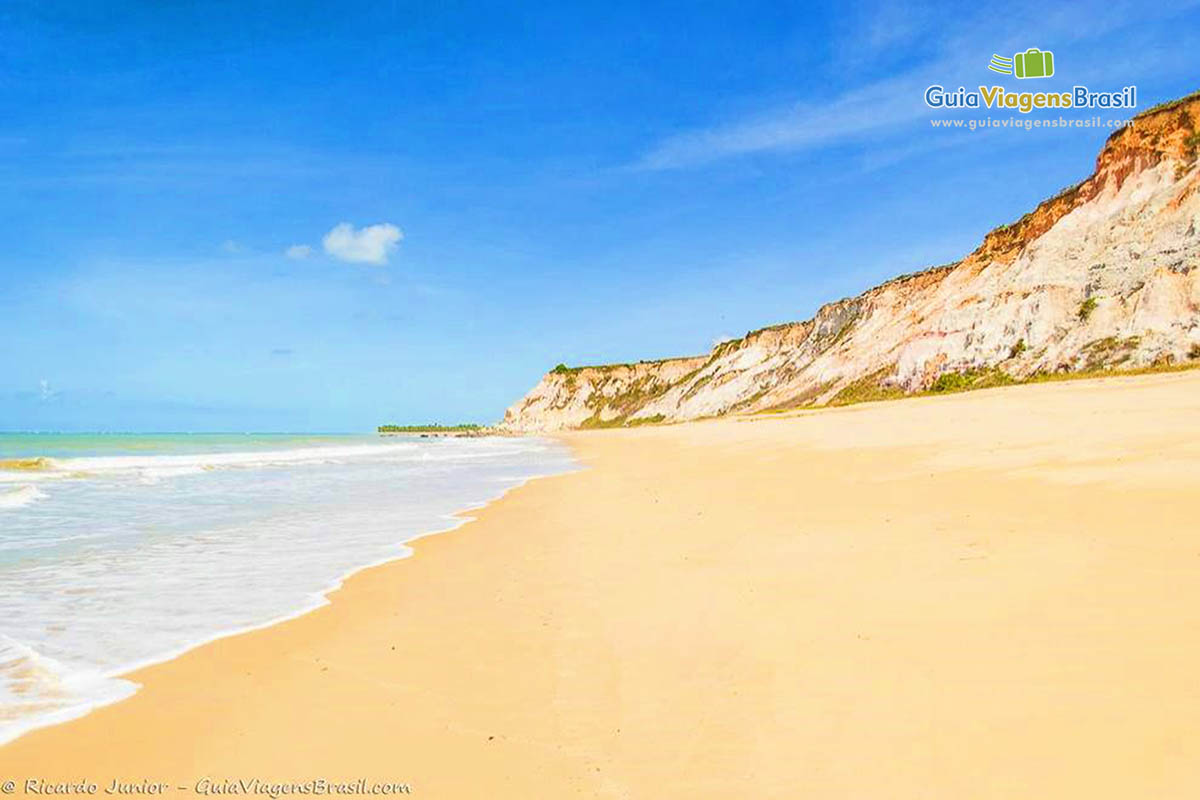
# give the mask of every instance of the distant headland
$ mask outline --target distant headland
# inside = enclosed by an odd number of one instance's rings
[[[419,435],[424,437],[435,436],[466,437],[487,435],[491,429],[479,424],[463,423],[452,425],[433,424],[415,425],[403,425],[387,424],[378,426],[377,432],[382,435]]]

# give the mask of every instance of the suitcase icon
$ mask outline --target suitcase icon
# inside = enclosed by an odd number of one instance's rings
[[[1054,66],[1053,53],[1049,51],[1041,51],[1036,48],[1031,48],[1023,53],[1014,54],[1015,75],[1018,79],[1052,77],[1054,73]]]

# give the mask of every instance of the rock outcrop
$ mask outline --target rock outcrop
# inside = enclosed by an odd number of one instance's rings
[[[500,428],[518,432],[684,420],[725,414],[826,404],[864,390],[895,393],[924,390],[947,374],[977,374],[984,370],[1016,380],[1047,372],[1132,368],[1200,359],[1200,133],[1200,94],[1143,113],[1106,142],[1090,178],[1044,202],[1016,222],[989,232],[979,248],[959,262],[894,279],[855,297],[827,304],[810,320],[765,328],[717,346],[706,356],[598,367],[557,368],[507,411]]]

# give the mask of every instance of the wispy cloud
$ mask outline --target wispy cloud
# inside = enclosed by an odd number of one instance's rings
[[[837,32],[832,43],[832,56],[841,72],[854,71],[871,67],[893,56],[909,59],[930,41],[938,42],[938,29],[945,29],[944,24],[939,25],[939,13],[930,5],[919,6],[900,0],[878,0],[878,2],[847,2],[840,7],[835,24]]]
[[[346,262],[383,265],[402,239],[404,233],[396,226],[389,223],[374,224],[357,230],[350,222],[344,222],[337,225],[323,237],[322,242],[325,252],[333,257]]]
[[[306,244],[294,244],[285,249],[285,254],[289,259],[298,260],[303,260],[309,258],[313,252],[313,248]]]
[[[970,14],[960,9],[942,9],[942,18],[957,21],[936,31],[926,24],[930,16],[902,13],[892,2],[879,3],[856,16],[861,22],[845,34],[847,42],[834,45],[833,51],[863,59],[891,54],[904,44],[914,51],[910,68],[886,71],[890,77],[848,87],[828,98],[800,100],[743,117],[667,136],[649,148],[634,165],[638,169],[657,170],[693,167],[747,154],[795,152],[900,131],[905,126],[930,115],[921,99],[924,88],[934,82],[949,85],[965,75],[972,75],[992,51],[1006,52],[1037,44],[1059,46],[1099,37],[1156,19],[1164,19],[1200,4],[1197,0],[1180,0],[1149,6],[1127,0],[1093,1],[1082,10],[1078,4],[1056,10],[1034,2],[1005,8],[1006,25],[997,25],[996,12]],[[1076,75],[1111,73],[1108,47],[1094,64],[1078,65]],[[1142,61],[1135,65],[1141,75],[1153,74],[1157,57],[1141,52]],[[1137,76],[1126,72],[1120,76],[1131,79]]]
[[[821,104],[797,103],[786,108],[770,110],[754,117],[707,129],[685,132],[668,138],[654,147],[641,160],[638,166],[648,169],[667,169],[699,165],[723,158],[767,151],[793,151],[868,133],[927,115],[929,110],[912,102],[911,90],[921,82],[907,75],[903,78],[877,82],[844,94],[830,102]]]

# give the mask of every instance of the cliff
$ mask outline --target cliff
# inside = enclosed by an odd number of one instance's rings
[[[825,305],[810,320],[765,328],[717,346],[708,355],[624,365],[555,369],[507,411],[500,428],[516,432],[668,421],[841,402],[852,397],[887,396],[926,389],[950,378],[986,375],[1020,380],[1040,373],[1141,367],[1200,359],[1200,133],[1200,93],[1148,111],[1108,139],[1089,178],[1047,200],[1014,223],[992,230],[975,251],[956,263],[893,279],[858,296]]]

